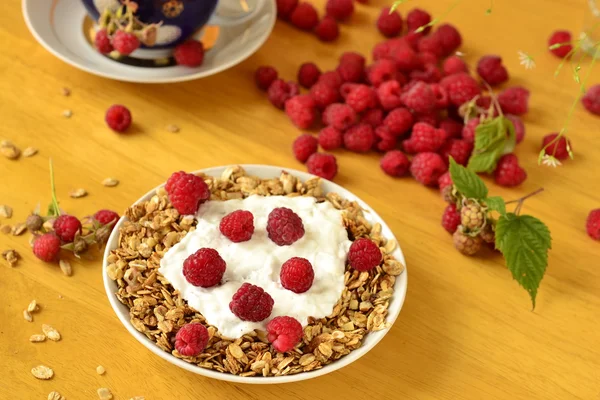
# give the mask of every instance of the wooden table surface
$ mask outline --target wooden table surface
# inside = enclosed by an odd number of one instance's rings
[[[398,320],[381,343],[359,361],[332,374],[309,381],[275,386],[239,385],[208,379],[182,370],[153,355],[129,335],[113,313],[103,289],[100,257],[84,262],[73,261],[74,276],[66,278],[57,266],[44,264],[32,256],[27,236],[0,235],[0,249],[15,248],[23,257],[15,269],[2,264],[0,320],[0,399],[43,399],[54,389],[71,399],[95,399],[97,387],[110,387],[117,400],[143,395],[148,399],[325,399],[344,398],[419,399],[600,399],[600,244],[586,237],[584,226],[588,210],[600,207],[600,151],[599,120],[577,105],[570,132],[577,158],[556,169],[536,166],[542,136],[561,127],[577,89],[568,72],[552,79],[558,61],[544,49],[550,32],[558,27],[580,33],[585,2],[573,0],[535,0],[496,2],[491,16],[486,16],[487,1],[463,0],[445,19],[457,25],[463,34],[466,59],[473,64],[482,54],[501,54],[512,75],[511,83],[526,85],[532,92],[526,138],[516,151],[530,178],[518,189],[503,189],[492,184],[490,193],[514,199],[543,186],[546,191],[528,201],[523,209],[546,222],[554,239],[546,274],[533,313],[527,293],[513,281],[500,256],[465,257],[454,250],[451,238],[439,225],[444,204],[436,190],[426,188],[410,178],[393,180],[379,171],[377,154],[362,156],[345,152],[336,153],[341,170],[336,181],[367,201],[391,226],[406,256],[409,278],[407,299]],[[290,146],[298,132],[283,113],[274,109],[252,83],[253,70],[260,64],[274,64],[283,76],[292,79],[300,62],[315,61],[324,69],[335,67],[337,57],[346,49],[367,52],[382,38],[372,26],[384,0],[360,6],[335,45],[325,44],[280,22],[265,45],[251,58],[229,71],[194,82],[166,85],[142,85],[111,81],[74,69],[49,54],[29,34],[22,19],[19,0],[0,2],[0,136],[22,148],[36,146],[40,154],[15,161],[0,157],[0,203],[14,207],[14,216],[1,224],[21,223],[40,201],[44,207],[50,201],[48,157],[54,160],[58,194],[63,209],[82,217],[104,207],[122,211],[150,188],[162,182],[175,170],[190,170],[235,163],[257,163],[304,169],[291,155]],[[133,111],[135,127],[126,135],[113,134],[103,123],[104,110],[113,103],[124,103]],[[61,342],[29,343],[28,336],[39,331],[43,322],[55,326],[64,335]],[[440,16],[452,0],[413,1],[400,7],[403,13],[416,4]],[[38,364],[50,365],[57,373],[51,381],[36,381],[29,369]],[[537,68],[527,71],[517,63],[518,49],[536,56]],[[21,312],[33,298],[42,305],[32,324],[24,320]],[[80,186],[90,193],[83,199],[71,199],[67,192]],[[106,188],[100,182],[108,176],[121,180],[119,187]],[[181,133],[166,132],[167,124],[179,125]],[[592,75],[591,84],[600,82],[600,67]],[[94,372],[97,364],[107,368],[104,377]],[[62,86],[72,89],[71,97],[61,96]],[[70,120],[61,115],[65,108],[74,111]]]

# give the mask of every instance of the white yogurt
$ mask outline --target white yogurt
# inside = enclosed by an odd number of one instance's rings
[[[290,316],[296,318],[305,327],[309,316],[320,318],[330,315],[344,288],[344,275],[347,253],[351,244],[342,220],[342,214],[328,202],[317,203],[314,197],[292,197],[276,196],[266,197],[254,195],[242,200],[209,201],[201,205],[196,216],[198,223],[195,231],[190,232],[166,253],[161,261],[159,271],[194,309],[198,310],[211,325],[215,326],[224,337],[237,338],[256,329],[266,330],[266,323],[276,316]],[[196,287],[187,282],[182,272],[184,260],[202,247],[215,248],[226,263],[226,269],[221,285],[210,288]],[[261,287],[275,300],[273,310],[269,318],[258,323],[239,320],[230,310],[229,304],[234,294],[245,281]],[[304,236],[290,246],[278,246],[267,237],[266,226],[269,213],[276,207],[288,207],[301,217],[305,231]],[[313,285],[306,293],[297,294],[282,287],[279,277],[282,264],[293,257],[303,257],[311,262],[315,275]],[[254,216],[255,231],[250,241],[235,244],[219,232],[219,223],[225,215],[240,209],[250,211]]]

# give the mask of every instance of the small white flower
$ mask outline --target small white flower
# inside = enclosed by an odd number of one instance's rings
[[[556,167],[561,165],[561,162],[557,159],[551,155],[545,154],[542,159],[542,164],[547,166]]]
[[[518,53],[520,64],[524,66],[526,70],[527,69],[531,69],[535,68],[536,65],[534,60],[533,57],[526,53],[522,51],[518,51],[517,53]]]

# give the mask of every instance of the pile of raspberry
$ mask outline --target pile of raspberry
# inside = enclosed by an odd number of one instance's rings
[[[509,80],[508,72],[500,57],[492,55],[482,57],[475,68],[476,76],[471,76],[469,68],[457,51],[463,42],[460,33],[451,24],[442,24],[433,29],[426,25],[433,19],[425,10],[414,9],[404,18],[396,11],[392,12],[386,7],[381,11],[376,26],[387,39],[375,45],[372,51],[372,61],[367,63],[367,57],[356,52],[344,52],[334,70],[322,71],[315,63],[309,62],[300,65],[296,81],[283,80],[273,66],[260,66],[254,74],[257,87],[266,92],[269,100],[274,106],[285,111],[293,124],[306,132],[297,137],[292,146],[295,157],[307,166],[309,172],[329,180],[336,176],[338,169],[336,157],[331,152],[344,148],[357,153],[382,152],[380,166],[386,174],[397,177],[410,174],[419,182],[428,186],[438,186],[438,180],[447,170],[450,155],[461,165],[466,165],[473,151],[476,128],[481,118],[492,116],[498,107],[514,124],[518,143],[524,139],[525,129],[520,117],[528,111],[529,90],[519,86],[505,88],[497,94],[486,94],[481,88],[501,85]],[[497,183],[506,186],[516,186],[523,182],[527,175],[513,156],[500,164],[494,174]]]

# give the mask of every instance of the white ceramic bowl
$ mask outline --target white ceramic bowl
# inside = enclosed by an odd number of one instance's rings
[[[211,370],[194,365],[177,358],[161,349],[143,334],[137,331],[130,322],[129,309],[117,299],[115,294],[117,290],[117,283],[108,277],[106,270],[108,264],[107,259],[111,251],[118,246],[119,229],[123,224],[126,218],[122,217],[117,223],[108,241],[104,255],[103,270],[104,285],[110,303],[118,317],[125,327],[138,341],[155,354],[171,363],[188,371],[216,379],[240,383],[265,384],[275,384],[305,380],[317,377],[337,370],[357,360],[375,346],[387,334],[387,329],[367,334],[361,347],[340,359],[317,370],[279,377],[243,377]],[[377,213],[363,201],[349,191],[334,183],[326,180],[322,180],[322,186],[325,192],[335,192],[347,199],[357,201],[366,212],[364,217],[371,223],[379,222],[382,226],[382,235],[389,239],[394,238],[393,233]],[[407,274],[406,270],[396,278],[394,293],[388,309],[387,323],[393,324],[400,312],[406,295],[407,287]],[[279,177],[283,169],[304,181],[314,176],[307,173],[279,167],[262,165],[242,165],[248,174],[264,178]],[[205,169],[198,171],[208,175],[218,177],[228,166]],[[405,264],[405,260],[399,245],[393,253],[395,258]],[[154,195],[157,188],[156,187],[139,199],[136,203],[148,200]]]

